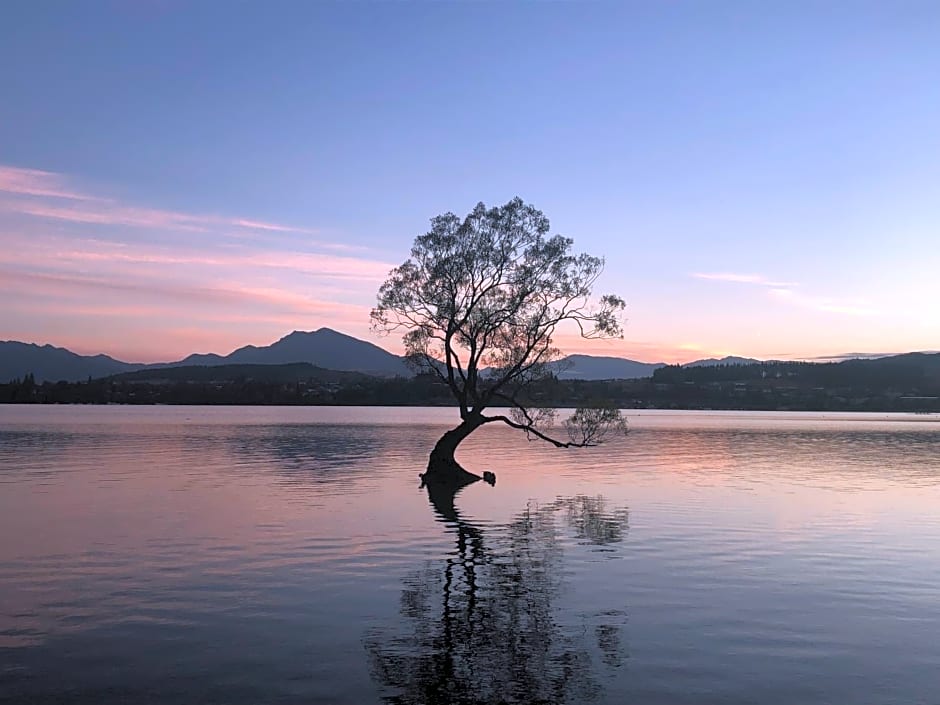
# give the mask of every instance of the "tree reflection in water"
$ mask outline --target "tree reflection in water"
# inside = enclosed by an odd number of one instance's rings
[[[562,544],[557,519],[561,515],[579,543],[606,546],[621,541],[627,529],[627,509],[609,512],[603,497],[576,497],[559,499],[547,506],[529,506],[506,526],[485,532],[460,516],[454,505],[454,492],[429,487],[429,500],[439,518],[456,537],[456,550],[442,565],[432,566],[405,579],[401,600],[401,617],[406,631],[393,635],[373,630],[365,639],[374,678],[386,692],[385,702],[400,705],[422,704],[543,703],[589,702],[601,696],[585,629],[565,631],[556,619],[553,603],[562,581]],[[619,623],[624,613],[611,611],[593,631],[602,664],[615,669],[623,660]]]

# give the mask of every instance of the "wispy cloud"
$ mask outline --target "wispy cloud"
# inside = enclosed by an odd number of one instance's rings
[[[807,295],[790,289],[780,288],[772,288],[768,293],[773,299],[804,308],[827,313],[833,313],[857,316],[867,316],[876,315],[879,311],[866,302],[857,300],[847,300]]]
[[[765,289],[767,296],[776,301],[820,312],[857,316],[866,316],[878,314],[878,310],[861,300],[826,297],[809,294],[802,291],[796,282],[778,281],[760,274],[740,273],[694,273],[693,277],[705,280],[727,282],[757,286]]]
[[[113,199],[95,195],[70,187],[63,175],[47,171],[0,165],[0,193],[7,195],[0,202],[0,211],[38,218],[51,219],[81,224],[202,232],[214,232],[227,229],[233,234],[255,231],[315,235],[317,231],[309,228],[262,221],[250,218],[188,213],[123,204]]]
[[[251,229],[264,230],[279,232],[295,232],[312,234],[317,231],[312,230],[257,221],[245,219],[236,219],[230,222],[237,226]]]
[[[368,316],[369,306],[322,300],[305,294],[269,287],[214,284],[203,286],[162,282],[150,279],[138,281],[93,275],[58,273],[21,273],[1,268],[0,292],[5,292],[8,307],[24,307],[34,310],[38,302],[46,302],[45,312],[80,311],[87,313],[104,313],[111,316],[124,315],[148,315],[148,305],[160,305],[165,312],[199,318],[207,315],[214,320],[221,316],[237,314],[243,321],[248,314],[261,315],[265,313],[293,315],[296,324],[302,317],[314,315],[346,316],[353,315],[364,319]],[[120,296],[121,304],[115,304],[115,296]]]
[[[695,273],[691,275],[695,278],[712,281],[718,281],[762,286],[769,287],[793,287],[798,285],[794,282],[789,282],[777,281],[760,274],[738,273]]]
[[[172,266],[178,275],[181,267],[200,270],[203,276],[213,274],[225,278],[247,277],[262,270],[282,270],[323,279],[380,282],[392,268],[392,264],[371,259],[332,254],[286,251],[270,251],[244,247],[210,250],[204,246],[168,248],[147,244],[113,242],[88,238],[32,237],[5,234],[0,230],[6,246],[0,253],[0,262],[32,270],[54,268],[87,271],[90,267],[101,273],[120,274],[139,270],[143,267],[168,270]]]
[[[61,175],[46,171],[0,165],[0,192],[25,196],[44,197],[81,201],[93,201],[99,199],[69,188]]]

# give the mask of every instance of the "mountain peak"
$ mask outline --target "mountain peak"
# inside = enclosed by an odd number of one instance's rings
[[[402,359],[376,345],[325,327],[312,331],[295,330],[268,346],[245,346],[218,360],[214,364],[274,364],[309,363],[325,369],[363,372],[367,374],[411,376]]]
[[[294,330],[277,341],[278,342],[289,340],[306,339],[320,337],[337,337],[347,339],[355,339],[328,327],[322,327],[317,329],[308,331],[300,330]]]

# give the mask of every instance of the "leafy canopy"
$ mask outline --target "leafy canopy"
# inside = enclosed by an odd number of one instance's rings
[[[570,321],[585,338],[622,337],[620,317],[626,303],[615,294],[592,299],[592,288],[604,268],[603,258],[572,253],[573,239],[549,233],[549,219],[540,211],[516,197],[503,206],[488,208],[481,202],[463,220],[451,212],[432,218],[430,231],[416,238],[408,260],[392,271],[378,293],[378,302],[371,315],[374,330],[386,333],[403,330],[407,357],[418,370],[432,372],[448,385],[459,405],[462,419],[479,419],[484,409],[494,404],[512,407],[514,416],[483,417],[483,421],[499,420],[560,445],[587,445],[591,442],[558,443],[538,431],[539,419],[548,415],[529,409],[521,397],[531,383],[550,375],[550,363],[562,356],[552,343],[557,326]],[[594,433],[589,440],[598,440],[599,433]]]

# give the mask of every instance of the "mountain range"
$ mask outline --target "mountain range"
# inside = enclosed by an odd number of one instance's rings
[[[250,345],[238,349],[227,355],[207,354],[194,354],[175,362],[147,364],[123,362],[105,355],[83,356],[63,348],[12,341],[0,342],[0,384],[32,373],[37,382],[66,380],[76,381],[147,369],[178,367],[260,364],[274,365],[301,362],[336,371],[356,372],[377,376],[408,376],[412,374],[401,357],[392,354],[378,346],[327,328],[309,332],[295,331],[268,346],[259,347]]]
[[[15,341],[0,341],[0,383],[22,378],[28,374],[32,374],[37,382],[66,380],[71,381],[102,377],[143,368],[145,365],[122,362],[106,355],[82,356],[63,348],[50,345],[40,345]]]
[[[382,377],[409,376],[413,374],[402,357],[393,354],[376,345],[328,328],[312,331],[294,331],[268,346],[244,346],[227,355],[209,354],[192,354],[179,361],[149,364],[124,362],[105,355],[83,356],[63,348],[15,341],[0,341],[0,384],[32,374],[36,381],[77,381],[155,368],[233,365],[277,365],[293,363],[306,363],[328,370],[359,373]],[[607,379],[635,379],[649,377],[666,363],[649,363],[616,357],[573,354],[555,363],[556,374],[564,379],[600,380]],[[683,367],[700,367],[747,364],[760,361],[750,358],[727,357],[719,359],[709,358],[688,363]]]

